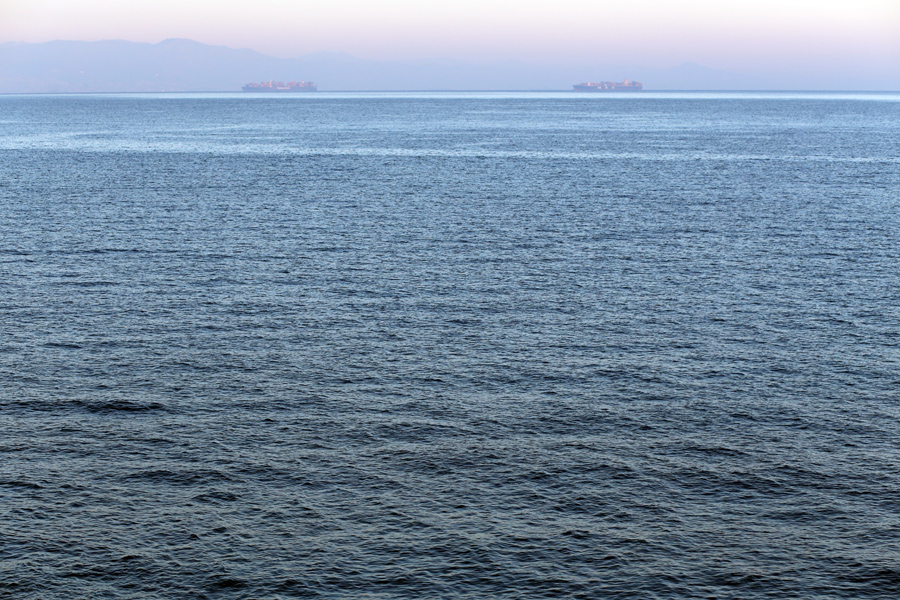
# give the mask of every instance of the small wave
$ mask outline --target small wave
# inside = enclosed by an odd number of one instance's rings
[[[900,587],[900,569],[883,566],[867,566],[838,576],[839,579],[858,585],[876,589],[883,592],[890,592],[895,593]]]
[[[0,486],[5,487],[25,489],[30,489],[34,490],[43,489],[41,485],[33,482],[15,479],[0,479]]]
[[[79,344],[75,343],[63,342],[48,342],[43,345],[44,347],[57,348],[76,349],[80,349],[84,347]]]

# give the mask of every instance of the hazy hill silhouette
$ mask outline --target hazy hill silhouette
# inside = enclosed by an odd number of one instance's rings
[[[757,78],[720,71],[689,63],[671,69],[655,70],[625,65],[535,66],[520,61],[486,64],[434,60],[414,62],[365,60],[343,53],[321,52],[288,59],[272,57],[251,50],[209,45],[186,39],[170,39],[156,44],[111,40],[93,42],[75,41],[55,41],[37,44],[9,43],[0,45],[0,93],[203,91],[239,91],[241,86],[251,80],[314,80],[322,91],[335,90],[569,90],[574,83],[587,80],[621,80],[627,77],[643,82],[646,90],[676,89],[711,90],[746,89],[815,89],[820,86],[784,77]],[[844,89],[861,89],[859,83],[844,80]]]

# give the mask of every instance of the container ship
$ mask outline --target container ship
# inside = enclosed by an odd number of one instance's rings
[[[268,81],[270,82],[250,83],[242,87],[243,92],[314,92],[318,89],[315,83],[306,81],[292,82],[284,82]]]
[[[642,90],[642,84],[638,82],[625,79],[624,82],[586,82],[574,85],[574,91],[579,92],[634,92]]]

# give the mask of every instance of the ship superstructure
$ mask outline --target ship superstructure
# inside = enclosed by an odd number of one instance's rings
[[[315,83],[307,81],[292,82],[268,81],[269,82],[250,83],[242,87],[242,90],[246,92],[313,92],[318,89]]]
[[[633,92],[642,90],[642,84],[638,82],[625,79],[624,82],[585,82],[574,85],[574,91],[581,92]]]

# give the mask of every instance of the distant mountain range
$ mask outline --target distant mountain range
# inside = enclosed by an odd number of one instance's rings
[[[687,63],[675,68],[656,70],[624,65],[538,66],[516,61],[491,64],[476,64],[438,60],[415,62],[366,60],[343,53],[321,52],[288,59],[272,57],[250,50],[208,45],[187,39],[171,39],[155,44],[113,40],[92,42],[62,41],[0,44],[0,93],[128,92],[183,91],[239,91],[242,85],[252,81],[308,79],[317,83],[320,91],[361,90],[571,90],[574,83],[589,80],[622,80],[626,77],[643,82],[645,90],[792,89],[777,79],[736,74]],[[794,79],[785,79],[798,89],[836,89],[812,85]],[[858,82],[844,82],[849,85],[839,89],[880,89],[860,87]]]

